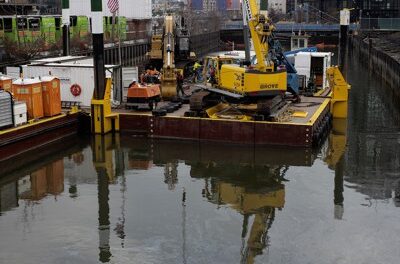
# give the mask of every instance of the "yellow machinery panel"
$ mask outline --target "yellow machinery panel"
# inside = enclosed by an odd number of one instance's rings
[[[112,83],[111,78],[107,78],[106,83],[106,88],[104,98],[101,100],[92,99],[91,106],[92,130],[92,134],[106,134],[113,131],[119,131],[119,114],[113,114],[111,108],[111,89]]]
[[[221,89],[222,88],[223,88],[231,92],[242,94],[244,93],[244,79],[245,69],[237,66],[235,65],[223,65],[220,72],[220,79],[219,77]]]
[[[349,91],[351,87],[345,80],[343,76],[338,67],[331,67],[327,69],[327,73],[329,85],[332,91],[331,108],[331,112],[334,118],[347,118],[348,110],[348,101]]]
[[[253,93],[259,93],[272,94],[280,92],[286,92],[287,88],[287,71],[273,72],[268,72],[250,71],[242,67],[235,65],[223,65],[221,68],[220,79],[221,83],[221,87],[231,92],[241,94],[243,95]]]

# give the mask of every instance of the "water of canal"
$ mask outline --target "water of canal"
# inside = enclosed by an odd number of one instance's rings
[[[128,136],[87,139],[72,138],[46,150],[46,157],[36,161],[16,160],[9,164],[16,168],[11,170],[2,164],[0,181],[0,263],[198,263],[397,263],[400,258],[400,130],[398,110],[384,94],[383,84],[375,79],[356,60],[351,59],[345,71],[349,81],[353,86],[349,108],[350,118],[347,130],[339,123],[324,145],[315,151],[300,149],[231,147],[224,145],[147,140]]]

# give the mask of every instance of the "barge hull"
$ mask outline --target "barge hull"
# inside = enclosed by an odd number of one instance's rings
[[[157,117],[150,114],[120,112],[120,129],[121,133],[128,133],[134,135],[140,135],[152,138],[173,139],[214,142],[223,142],[233,144],[256,145],[273,145],[303,147],[312,147],[324,135],[319,135],[322,131],[326,131],[325,125],[329,115],[329,100],[324,100],[319,106],[313,114],[312,118],[306,122],[277,122],[245,121],[214,119],[196,118],[192,118],[177,116],[170,116]]]
[[[0,134],[0,161],[4,161],[11,158],[45,145],[78,133],[79,121],[79,113],[74,113],[76,114],[62,115],[57,117],[31,124],[11,129]]]

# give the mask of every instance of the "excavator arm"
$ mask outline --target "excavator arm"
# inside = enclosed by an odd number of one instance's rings
[[[163,67],[161,81],[161,91],[163,99],[171,99],[177,96],[177,90],[176,88],[177,84],[175,72],[176,67],[175,66],[175,27],[176,29],[175,21],[173,16],[166,16],[164,22],[163,47]]]

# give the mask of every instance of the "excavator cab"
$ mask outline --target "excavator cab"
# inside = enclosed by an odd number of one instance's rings
[[[222,66],[222,65],[227,64],[233,64],[235,60],[233,60],[235,59],[230,57],[214,56],[209,56],[204,59],[203,64],[204,65],[203,70],[203,79],[206,83],[206,85],[211,86],[220,86],[220,79],[221,81],[220,74]]]

